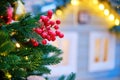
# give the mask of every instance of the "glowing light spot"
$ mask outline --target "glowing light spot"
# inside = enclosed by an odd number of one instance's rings
[[[78,5],[79,5],[79,1],[77,0],[71,0],[71,4],[75,6]]]
[[[25,56],[25,59],[28,60],[28,56]]]
[[[95,4],[98,4],[98,0],[93,0],[94,5]]]
[[[104,5],[103,4],[99,4],[99,8],[100,10],[104,10]]]
[[[114,20],[114,15],[112,14],[110,14],[109,17],[110,20]]]
[[[110,14],[108,13],[110,13],[108,9],[105,9],[104,11],[104,15],[106,15],[106,16]]]
[[[11,79],[12,75],[8,73],[6,73],[6,77],[9,79]]]
[[[115,21],[115,25],[119,25],[120,24],[119,19],[116,19]]]
[[[20,48],[20,44],[18,43],[16,43],[16,47],[19,48]]]
[[[58,15],[62,15],[62,11],[61,10],[57,10],[56,13]]]

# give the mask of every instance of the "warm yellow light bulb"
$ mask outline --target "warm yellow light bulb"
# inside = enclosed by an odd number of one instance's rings
[[[57,10],[56,13],[58,15],[62,15],[62,11],[61,10]]]
[[[116,19],[115,21],[115,25],[119,25],[120,24],[119,19]]]
[[[12,36],[16,34],[16,32],[12,32],[10,35]]]
[[[110,20],[114,20],[114,15],[112,14],[110,14],[109,17]]]
[[[25,56],[25,59],[28,60],[28,56]]]
[[[10,75],[8,75],[9,80],[12,76]]]
[[[104,10],[104,15],[107,15],[105,16],[109,15],[109,10],[107,9]]]
[[[100,10],[104,10],[104,5],[103,4],[99,4],[99,8]]]
[[[20,44],[18,43],[16,43],[16,47],[19,48],[20,48]]]
[[[6,73],[7,78],[10,79],[11,79],[12,75],[8,73]]]
[[[71,0],[71,4],[74,5],[74,6],[79,4],[79,1],[77,0]]]

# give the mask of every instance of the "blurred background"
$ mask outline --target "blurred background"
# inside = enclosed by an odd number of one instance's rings
[[[64,75],[68,75],[72,72],[76,73],[76,80],[120,80],[120,36],[119,38],[120,32],[120,25],[119,27],[120,21],[120,0],[24,0],[27,12],[32,12],[33,15],[44,13],[51,9],[54,11],[53,19],[60,19],[62,23],[60,29],[64,32],[65,36],[64,39],[51,43],[52,44],[62,49],[64,54],[60,55],[64,58],[60,64],[53,66],[49,66],[52,70],[50,77],[53,78],[50,80],[56,80],[57,77],[64,74]]]

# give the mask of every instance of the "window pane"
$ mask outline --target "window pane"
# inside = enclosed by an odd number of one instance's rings
[[[106,39],[104,39],[104,53],[103,60],[105,63],[108,59],[108,51],[109,41],[106,37]]]
[[[95,42],[95,49],[94,47],[95,51],[95,60],[94,58],[95,62],[99,62],[100,60],[100,51],[101,53],[100,48],[100,41],[101,43],[100,39],[96,39]]]

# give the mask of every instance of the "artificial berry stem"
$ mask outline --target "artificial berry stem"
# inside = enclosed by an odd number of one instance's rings
[[[63,38],[64,36],[64,34],[60,32],[59,27],[59,26],[61,22],[60,20],[55,20],[57,21],[51,20],[52,14],[53,16],[53,12],[54,11],[50,10],[48,11],[46,16],[44,15],[40,16],[40,21],[39,19],[40,24],[43,24],[41,26],[33,29],[36,33],[40,35],[43,39],[41,42],[44,46],[45,45],[47,44],[47,41],[55,41],[57,36],[60,38]],[[33,45],[36,46],[37,46],[37,42],[36,44]]]

